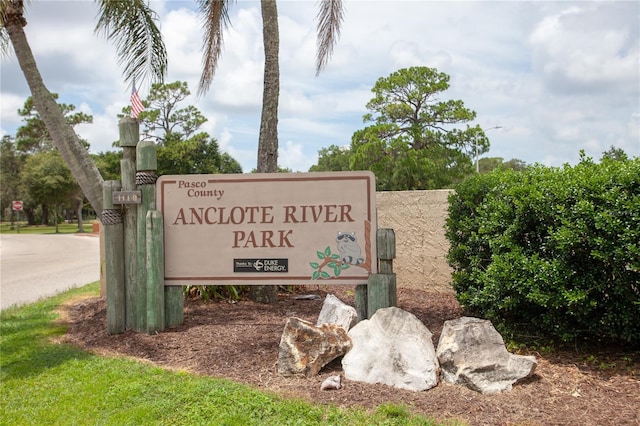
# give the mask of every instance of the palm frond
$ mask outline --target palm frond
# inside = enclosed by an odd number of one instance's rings
[[[199,95],[204,94],[210,86],[216,71],[219,58],[221,54],[223,45],[223,30],[230,24],[229,13],[229,7],[232,0],[199,0],[199,10],[202,16],[204,37],[203,44],[203,69],[197,91]]]
[[[343,20],[344,10],[342,0],[321,0],[318,2],[319,10],[317,16],[318,21],[317,30],[317,47],[318,45],[316,68],[316,76],[325,68],[327,63],[333,52],[333,49],[340,35],[340,28]]]
[[[120,65],[124,65],[123,73],[127,81],[143,81],[150,77],[152,82],[163,82],[167,68],[167,54],[160,30],[156,24],[158,16],[148,5],[145,0],[98,0],[99,8],[99,19],[95,29],[96,33],[105,35],[108,40],[115,42]]]
[[[10,40],[9,35],[6,29],[2,26],[1,28],[0,26],[0,57],[5,57],[9,55],[10,53]]]
[[[0,0],[0,57],[5,57],[9,55],[11,50],[10,49],[11,41],[6,26],[8,20],[15,20],[19,25],[24,26],[26,25],[26,21],[23,15],[24,8],[28,1],[22,0]]]

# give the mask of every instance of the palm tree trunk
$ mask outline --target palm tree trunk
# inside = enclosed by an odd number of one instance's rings
[[[31,91],[34,106],[44,123],[61,155],[87,198],[96,212],[100,216],[103,208],[102,191],[102,185],[103,179],[88,153],[73,130],[67,123],[60,108],[44,84],[34,57],[27,40],[23,27],[26,23],[23,14],[23,1],[16,0],[9,2],[5,10],[4,23],[23,73]]]
[[[257,161],[257,169],[259,173],[277,172],[278,142],[278,133],[277,129],[278,121],[279,86],[279,33],[276,0],[261,0],[261,5],[263,21],[263,38],[265,57],[263,92],[263,102]]]
[[[257,161],[257,173],[264,173],[277,172],[278,142],[278,134],[277,130],[278,120],[279,85],[279,33],[276,0],[261,0],[261,6],[263,22],[263,40],[265,56],[263,91],[263,102]],[[273,304],[277,303],[277,286],[251,286],[249,296],[254,302]]]
[[[85,232],[83,224],[83,219],[82,214],[84,202],[84,197],[80,194],[79,196],[75,198],[76,206],[76,213],[78,224],[78,233],[83,233]]]

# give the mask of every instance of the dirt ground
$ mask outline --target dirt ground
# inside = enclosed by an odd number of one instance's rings
[[[341,407],[357,406],[371,408],[387,402],[405,405],[415,412],[442,420],[455,419],[474,425],[640,425],[640,354],[615,348],[593,351],[571,349],[542,354],[534,353],[539,362],[535,375],[514,386],[512,391],[493,395],[483,395],[460,386],[442,383],[429,391],[417,392],[344,380],[341,390],[321,391],[320,384],[327,376],[341,373],[340,361],[336,360],[327,366],[315,378],[284,378],[277,374],[278,346],[286,319],[292,315],[315,323],[327,291],[353,306],[353,287],[307,287],[295,293],[281,293],[278,305],[263,305],[244,300],[236,302],[223,301],[207,302],[197,299],[188,299],[185,303],[185,325],[154,335],[131,332],[111,336],[106,333],[106,310],[104,298],[93,298],[76,301],[66,306],[63,318],[68,321],[69,329],[64,340],[99,354],[134,357],[167,368],[186,370],[199,374],[227,378],[287,397],[297,397],[321,404],[330,404]],[[444,321],[463,315],[453,295],[401,288],[398,292],[398,306],[416,315],[431,331],[436,346]],[[294,298],[303,294],[317,294],[322,300],[301,300]]]

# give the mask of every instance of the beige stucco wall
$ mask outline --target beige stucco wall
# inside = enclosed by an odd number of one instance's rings
[[[446,254],[450,246],[445,236],[444,226],[447,214],[449,190],[432,190],[430,191],[408,191],[378,192],[376,196],[377,200],[378,228],[390,228],[394,230],[396,238],[396,258],[393,263],[394,271],[397,275],[397,287],[420,289],[439,292],[453,292],[451,285],[451,269],[446,262]]]

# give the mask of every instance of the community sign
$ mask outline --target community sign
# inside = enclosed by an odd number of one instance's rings
[[[377,272],[376,243],[376,210],[375,177],[370,171],[357,172],[190,175],[169,175],[160,177],[157,182],[157,207],[164,216],[165,285],[366,284],[369,274]]]

